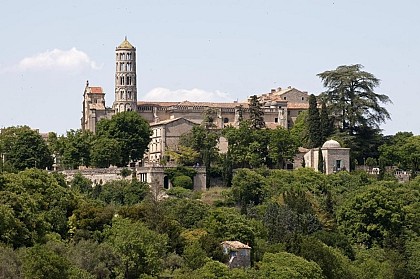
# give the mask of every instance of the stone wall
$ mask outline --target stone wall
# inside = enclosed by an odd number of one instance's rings
[[[103,184],[110,181],[122,179],[131,180],[133,176],[123,177],[120,174],[124,168],[105,168],[93,169],[87,168],[89,169],[71,170],[60,171],[65,175],[67,181],[71,181],[78,172],[83,176],[91,180],[93,184],[92,186],[99,184]],[[149,166],[145,166],[137,167],[132,169],[133,173],[139,181],[146,182],[155,187],[170,189],[172,186],[164,171],[173,166],[167,166],[151,165]],[[194,167],[197,173],[193,180],[194,184],[194,190],[201,191],[206,191],[206,169],[203,167]]]

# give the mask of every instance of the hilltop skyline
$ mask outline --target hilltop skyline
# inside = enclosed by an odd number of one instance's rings
[[[114,97],[115,48],[127,37],[137,50],[138,100],[171,101],[208,101],[231,102],[245,99],[250,95],[266,93],[274,88],[290,86],[317,95],[324,90],[316,74],[346,64],[360,64],[382,81],[376,92],[388,95],[395,104],[385,106],[390,111],[392,120],[381,126],[386,134],[393,134],[399,131],[410,131],[419,135],[420,128],[416,121],[420,114],[416,106],[420,99],[417,77],[420,67],[420,57],[417,52],[420,46],[420,39],[414,36],[420,24],[416,12],[420,6],[416,1],[403,1],[397,5],[393,2],[373,1],[366,3],[362,1],[296,1],[292,3],[284,1],[214,1],[210,2],[180,1],[128,1],[120,3],[98,1],[63,3],[58,7],[52,0],[40,3],[8,3],[7,9],[2,9],[0,33],[5,40],[0,58],[0,95],[3,107],[0,116],[0,128],[15,125],[28,125],[43,132],[54,131],[64,134],[66,130],[80,128],[82,96],[87,79],[91,85],[104,87],[107,105],[111,105]]]

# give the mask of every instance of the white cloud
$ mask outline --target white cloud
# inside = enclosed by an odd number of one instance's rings
[[[182,101],[207,102],[232,102],[232,98],[230,97],[228,93],[222,92],[217,90],[213,92],[195,88],[190,90],[186,89],[182,89],[172,90],[165,88],[158,87],[153,89],[147,93],[144,97],[140,97],[139,99],[147,101]]]
[[[96,65],[96,64],[85,52],[78,50],[74,47],[69,50],[62,50],[58,49],[48,50],[44,52],[31,57],[27,57],[21,60],[18,65],[18,68],[22,70],[35,70],[39,69],[43,70],[54,69],[65,69],[78,70],[86,68],[97,69],[101,68]]]

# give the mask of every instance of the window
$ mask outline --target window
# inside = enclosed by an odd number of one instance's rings
[[[304,100],[304,97],[301,97],[301,100]]]
[[[274,121],[276,123],[278,123],[278,118],[275,118]]]
[[[287,96],[283,97],[284,100],[288,99],[285,97]]]
[[[223,121],[223,123],[229,123],[229,119],[228,118],[224,118]]]

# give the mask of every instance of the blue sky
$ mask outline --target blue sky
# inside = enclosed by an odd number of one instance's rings
[[[60,133],[80,127],[82,94],[87,79],[91,85],[102,86],[106,92],[107,105],[112,106],[114,82],[114,50],[126,37],[137,49],[138,100],[158,100],[223,101],[244,100],[250,95],[268,92],[272,88],[292,86],[316,95],[325,90],[316,74],[342,65],[359,63],[381,80],[381,85],[376,91],[390,97],[394,104],[386,106],[393,119],[382,126],[385,134],[393,134],[399,131],[410,131],[420,135],[420,108],[420,87],[418,83],[420,68],[420,16],[420,2],[404,0],[399,1],[355,0],[235,1],[229,0],[197,1],[158,1],[85,1],[10,1],[0,9],[0,33],[2,40],[0,55],[0,128],[15,125],[28,125],[43,132],[54,131]]]

